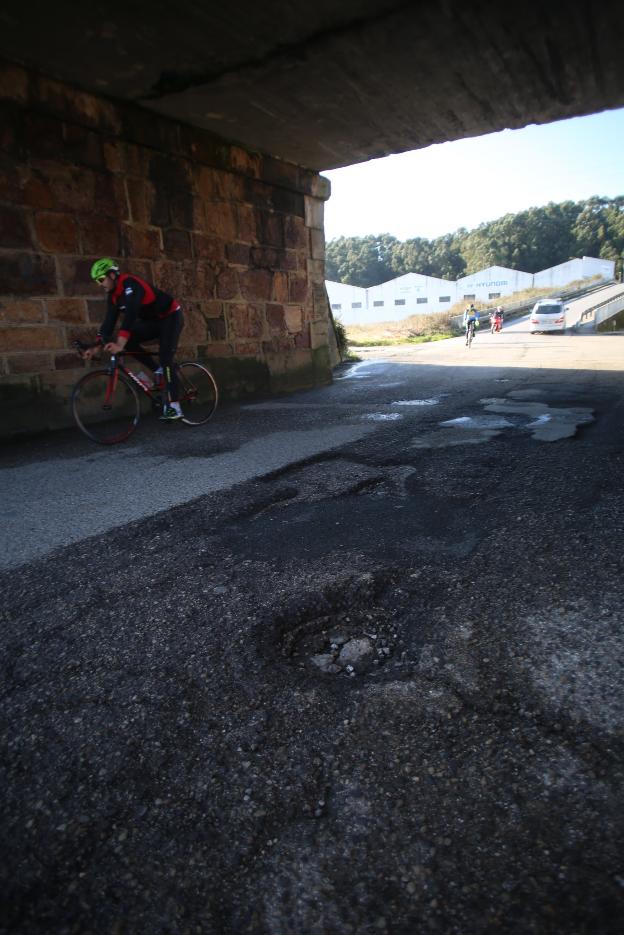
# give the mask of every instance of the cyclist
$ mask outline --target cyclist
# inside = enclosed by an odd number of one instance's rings
[[[91,267],[91,278],[107,291],[107,313],[97,333],[97,342],[104,345],[104,349],[112,353],[119,353],[124,350],[131,352],[142,363],[153,371],[157,377],[163,374],[166,384],[166,396],[161,417],[162,421],[175,421],[183,417],[178,399],[177,376],[173,364],[179,338],[184,322],[182,309],[177,301],[168,294],[135,275],[121,272],[116,260],[107,257],[98,259]],[[144,341],[150,341],[157,338],[159,342],[159,368],[153,358],[140,344]],[[112,338],[120,314],[122,318],[116,341]],[[82,354],[87,360],[93,356],[95,349],[89,349]]]
[[[481,314],[476,309],[473,303],[466,307],[463,318],[463,322],[465,329],[466,339],[466,343],[468,343],[468,332],[471,327],[474,329],[478,328],[480,323],[479,319]]]

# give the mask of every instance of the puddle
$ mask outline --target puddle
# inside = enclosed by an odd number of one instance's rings
[[[440,402],[440,398],[430,398],[428,399],[400,400],[394,401],[391,405],[398,406],[429,406],[438,405]]]
[[[530,430],[534,439],[549,442],[573,437],[580,426],[594,421],[593,410],[585,407],[554,408],[543,402],[524,402],[505,399],[482,399],[481,403],[485,404],[486,411],[500,414],[511,413],[527,416],[532,420],[522,427]]]
[[[527,389],[512,392],[508,395],[514,399],[498,398],[484,398],[479,401],[487,413],[496,414],[492,416],[485,415],[463,416],[441,422],[439,430],[417,438],[411,443],[414,448],[440,448],[466,444],[480,444],[495,438],[502,430],[512,428],[529,431],[533,439],[544,442],[551,442],[573,437],[581,425],[594,421],[593,410],[583,407],[554,408],[544,402],[530,401],[543,394],[541,390]]]
[[[340,376],[334,377],[334,382],[351,379],[361,379],[372,375],[370,368],[375,365],[375,363],[368,361],[362,361],[353,365],[348,372]],[[364,368],[369,368],[368,371]],[[377,364],[378,367],[381,364]]]
[[[370,413],[361,416],[361,419],[373,421],[394,421],[402,418],[402,415],[399,413]]]
[[[514,423],[504,418],[494,418],[486,416],[480,416],[472,417],[466,416],[438,423],[442,426],[453,426],[464,429],[501,429],[510,427],[514,427]]]

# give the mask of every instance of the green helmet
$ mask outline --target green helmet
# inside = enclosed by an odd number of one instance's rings
[[[106,276],[110,271],[119,272],[119,266],[113,259],[106,257],[95,261],[91,268],[91,278],[95,281],[99,280]]]

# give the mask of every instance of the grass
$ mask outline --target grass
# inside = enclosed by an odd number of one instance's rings
[[[452,332],[445,332],[439,333],[423,335],[415,335],[404,337],[388,339],[381,338],[370,340],[357,340],[349,339],[349,347],[374,346],[391,346],[397,344],[413,344],[426,343],[443,340],[455,336]]]

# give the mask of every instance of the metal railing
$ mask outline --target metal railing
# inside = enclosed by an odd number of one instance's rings
[[[559,289],[543,295],[534,296],[515,303],[505,304],[502,296],[498,304],[504,304],[504,310],[505,320],[516,318],[530,311],[538,300],[547,300],[551,298],[559,298],[565,302],[588,295],[601,290],[614,282],[601,280],[573,290]],[[452,317],[451,322],[461,329],[463,321],[463,313]],[[481,317],[486,320],[495,306],[479,309]]]
[[[598,304],[584,311],[574,327],[578,330],[587,325],[593,325],[594,331],[600,323],[610,318],[624,310],[624,285],[623,292],[604,303]]]

